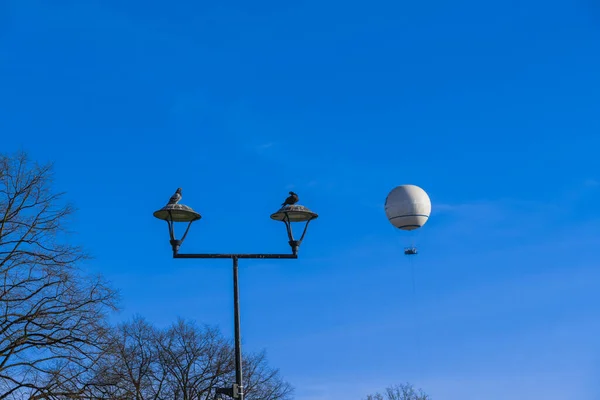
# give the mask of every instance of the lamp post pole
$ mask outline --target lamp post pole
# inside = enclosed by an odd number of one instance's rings
[[[173,258],[212,259],[223,259],[228,258],[232,260],[233,268],[233,288],[234,310],[234,332],[235,354],[235,370],[236,380],[235,385],[231,388],[221,388],[217,389],[217,394],[224,394],[239,400],[244,400],[242,361],[241,340],[241,328],[239,292],[238,267],[238,261],[240,258],[255,259],[298,259],[297,254],[181,254],[174,249]]]
[[[232,257],[233,265],[233,280],[234,302],[234,329],[235,333],[234,337],[235,345],[235,359],[236,379],[236,383],[238,390],[238,399],[243,400],[244,398],[242,367],[241,336],[240,327],[240,312],[239,297],[238,274],[238,257]]]
[[[173,255],[175,259],[231,259],[233,266],[234,329],[235,357],[235,384],[230,388],[220,388],[216,389],[215,397],[220,394],[224,394],[238,400],[244,400],[244,394],[242,365],[240,308],[238,274],[238,259],[298,259],[298,249],[306,233],[310,221],[319,216],[302,205],[286,204],[275,213],[271,215],[271,219],[285,223],[289,241],[288,242],[292,250],[291,254],[275,254],[261,253],[241,254],[179,253],[180,248],[193,222],[201,219],[201,215],[189,207],[178,203],[181,198],[181,188],[175,194],[171,199],[175,202],[170,202],[164,207],[153,214],[156,218],[166,221],[168,225]],[[295,222],[306,222],[305,227],[299,240],[294,239],[291,226]],[[187,222],[188,225],[181,239],[175,239],[174,222]]]

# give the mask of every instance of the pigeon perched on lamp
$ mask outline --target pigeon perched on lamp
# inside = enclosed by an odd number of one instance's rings
[[[282,205],[283,206],[296,204],[299,200],[299,198],[297,194],[291,191],[289,192],[290,196],[286,198],[286,199]]]
[[[182,196],[181,194],[182,190],[181,188],[178,188],[174,194],[172,196],[167,204],[168,205],[172,205],[176,204],[181,200]]]

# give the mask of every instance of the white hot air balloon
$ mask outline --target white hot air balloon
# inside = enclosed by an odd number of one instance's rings
[[[421,228],[428,220],[431,212],[431,202],[429,197],[423,189],[415,185],[400,185],[392,190],[387,196],[385,204],[385,212],[388,219],[392,225],[401,230],[410,231]],[[417,248],[413,246],[404,250],[406,255],[417,254]]]

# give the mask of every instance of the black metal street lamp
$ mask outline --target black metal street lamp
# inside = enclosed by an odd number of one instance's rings
[[[309,223],[314,219],[318,218],[318,215],[307,208],[298,204],[286,205],[271,215],[271,219],[284,222],[292,252],[288,254],[209,254],[205,253],[189,254],[180,254],[179,250],[188,233],[193,222],[201,219],[201,215],[188,206],[178,203],[180,196],[176,199],[174,195],[169,204],[152,214],[157,218],[167,222],[173,254],[173,258],[188,258],[201,259],[205,258],[216,259],[230,258],[233,262],[234,323],[235,335],[235,361],[236,381],[231,388],[218,388],[216,394],[225,394],[235,399],[243,400],[244,396],[242,376],[242,355],[241,350],[239,296],[238,283],[238,259],[242,258],[263,259],[297,259],[299,247],[306,233]],[[300,239],[294,239],[292,229],[292,223],[306,222]],[[182,238],[176,240],[174,225],[176,223],[188,223]]]

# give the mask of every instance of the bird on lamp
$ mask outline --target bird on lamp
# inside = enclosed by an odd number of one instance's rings
[[[286,199],[282,205],[283,206],[296,204],[299,200],[299,198],[297,194],[291,191],[289,192],[290,196],[286,198]]]
[[[182,190],[181,188],[178,188],[174,194],[172,196],[167,204],[168,205],[172,205],[176,204],[181,200],[182,196],[181,194]]]

